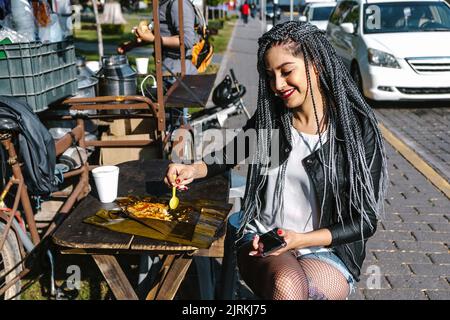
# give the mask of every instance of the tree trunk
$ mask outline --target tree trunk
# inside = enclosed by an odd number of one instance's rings
[[[97,31],[98,43],[99,61],[101,62],[102,57],[104,56],[104,52],[102,34],[102,30],[101,25],[99,20],[98,5],[98,0],[92,0],[96,24]]]

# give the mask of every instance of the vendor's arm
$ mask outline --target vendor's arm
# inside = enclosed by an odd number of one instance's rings
[[[155,37],[153,33],[149,28],[145,29],[145,26],[143,29],[138,27],[139,28],[133,29],[135,30],[134,32],[138,38],[142,41],[149,42],[153,43],[155,41]],[[180,40],[178,35],[174,35],[174,36],[161,37],[161,41],[162,47],[173,49],[178,49],[180,46]]]
[[[198,40],[196,32],[194,28],[195,22],[195,13],[193,8],[189,1],[190,0],[183,0],[183,22],[184,40],[184,44],[187,49],[191,49]],[[171,13],[173,28],[175,33],[179,34],[179,22],[178,1],[174,1],[171,7]],[[179,36],[177,34],[178,43],[178,47],[170,47],[173,48],[179,48],[180,44],[179,40]],[[162,40],[165,42],[165,39]]]
[[[184,14],[183,19],[184,42],[186,49],[190,49],[198,41],[197,36],[194,28],[195,20],[195,13],[191,5],[187,1],[189,0],[183,0],[183,10]],[[174,32],[178,33],[177,35],[161,37],[162,45],[164,48],[177,49],[181,48],[180,47],[179,28],[178,5],[175,1],[171,7],[171,14]],[[133,31],[138,39],[142,41],[154,43],[155,39],[155,35],[148,27],[148,22],[144,21],[141,21],[138,27],[134,28]]]

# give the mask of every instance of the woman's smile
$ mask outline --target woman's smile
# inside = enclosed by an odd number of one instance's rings
[[[295,92],[295,88],[293,88],[291,89],[279,92],[278,95],[281,98],[285,100],[286,100]]]

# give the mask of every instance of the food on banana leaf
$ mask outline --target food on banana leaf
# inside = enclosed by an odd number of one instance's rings
[[[166,221],[170,221],[192,223],[196,224],[197,216],[195,210],[192,206],[180,206],[174,210],[170,210],[167,203],[162,203],[160,199],[153,197],[138,197],[130,195],[126,197],[120,198],[115,202],[123,209],[121,210],[126,213],[130,214],[136,218],[145,218],[156,219]]]
[[[168,212],[169,206],[165,204],[159,203],[154,203],[143,201],[138,201],[133,204],[126,207],[127,211],[133,215],[138,218],[150,218],[169,221],[172,221],[172,216]]]

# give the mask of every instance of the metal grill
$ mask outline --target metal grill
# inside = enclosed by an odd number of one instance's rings
[[[424,74],[432,74],[446,72],[450,73],[450,56],[448,57],[437,57],[415,58],[406,58],[406,60],[409,64],[417,73]]]
[[[450,94],[450,87],[439,87],[435,88],[429,87],[430,88],[410,87],[396,87],[396,89],[402,93],[407,94]]]

